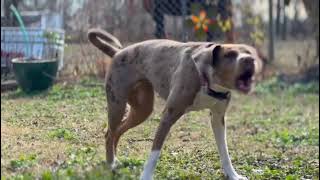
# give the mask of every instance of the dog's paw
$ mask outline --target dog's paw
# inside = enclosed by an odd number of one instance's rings
[[[120,162],[118,159],[114,159],[114,160],[111,164],[111,169],[113,170],[117,168],[115,167],[119,167],[117,166],[121,163]]]
[[[140,177],[140,180],[153,180],[153,177],[151,173],[149,172],[143,171]]]
[[[247,180],[249,179],[245,177],[237,174],[233,175],[227,176],[227,179],[230,180]]]
[[[142,177],[141,175],[140,180],[153,180],[152,177]]]
[[[119,160],[115,157],[113,161],[113,162],[108,164],[108,166],[113,172],[118,166],[119,168],[120,163],[121,164]]]

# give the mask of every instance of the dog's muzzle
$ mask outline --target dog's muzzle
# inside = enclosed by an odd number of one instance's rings
[[[254,59],[251,57],[246,57],[240,61],[240,67],[242,71],[241,72],[237,78],[236,81],[236,88],[240,91],[245,93],[249,93],[251,90],[254,79],[255,68]]]

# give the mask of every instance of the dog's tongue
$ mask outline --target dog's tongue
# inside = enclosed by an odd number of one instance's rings
[[[240,80],[238,83],[238,87],[241,91],[248,92],[250,89],[250,81],[246,82],[248,81],[244,81]]]

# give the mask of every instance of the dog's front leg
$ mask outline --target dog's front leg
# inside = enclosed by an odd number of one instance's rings
[[[145,164],[143,172],[141,176],[141,180],[150,180],[152,179],[155,168],[160,155],[160,151],[166,137],[169,132],[170,129],[175,122],[180,118],[183,113],[183,111],[171,110],[170,108],[166,108],[166,109],[163,116],[161,120],[154,139],[151,153],[148,160]]]
[[[225,115],[225,111],[227,107],[228,103],[229,102],[221,102],[221,104],[217,106],[218,107],[212,110],[211,111],[211,124],[214,134],[218,149],[220,157],[220,162],[221,160],[223,170],[226,177],[231,180],[245,180],[248,178],[239,175],[235,170],[231,162],[228,150],[226,138],[226,133],[225,118],[224,120]]]
[[[182,79],[177,79],[175,85],[172,89],[168,98],[167,97],[167,102],[161,119],[160,124],[156,132],[152,147],[152,151],[148,160],[145,165],[141,178],[143,180],[151,180],[158,160],[160,155],[160,151],[162,147],[166,137],[170,130],[172,126],[184,113],[187,107],[191,105],[195,96],[197,90],[192,83],[187,83],[178,81]]]

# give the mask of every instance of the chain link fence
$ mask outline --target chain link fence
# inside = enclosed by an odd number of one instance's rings
[[[168,16],[179,17],[180,23],[178,24],[177,20],[171,25],[175,26],[180,25],[181,32],[179,37],[175,37],[184,41],[191,39],[192,37],[187,30],[193,25],[187,22],[190,17],[194,27],[199,31],[204,31],[207,41],[211,41],[213,38],[214,30],[208,27],[215,22],[218,17],[222,17],[223,20],[228,20],[226,19],[232,18],[232,4],[230,0],[208,1],[210,0],[179,0],[175,1],[167,0],[144,0],[144,6],[148,13],[150,13],[155,24],[155,29],[154,33],[155,37],[160,38],[166,38],[167,36],[165,24],[165,17]],[[178,27],[174,27],[176,31]],[[175,35],[179,34],[175,32]]]
[[[84,3],[77,11],[70,20],[66,22],[66,32],[70,31],[71,39],[76,40],[83,40],[83,34],[91,27],[99,27],[104,29],[119,37],[122,42],[134,42],[156,38],[164,38],[173,39],[181,41],[194,41],[199,40],[204,41],[225,40],[231,43],[234,39],[232,14],[233,4],[231,0],[140,0],[109,0],[105,1],[101,0],[93,0],[91,1],[84,1]]]
[[[271,63],[281,66],[284,65],[286,70],[291,72],[294,68],[295,73],[299,73],[301,68],[307,70],[312,64],[317,63],[315,58],[316,52],[316,44],[314,38],[315,31],[311,16],[309,16],[303,0],[270,0],[273,13],[273,31],[270,33],[269,1],[263,0],[92,0],[85,1],[72,17],[72,21],[66,23],[70,29],[66,29],[74,42],[87,43],[86,33],[89,28],[98,27],[104,29],[120,39],[123,44],[127,45],[145,40],[159,38],[171,39],[181,41],[210,41],[224,43],[243,43],[251,45],[257,48],[266,61],[275,60]],[[274,58],[270,60],[270,43],[271,35],[274,39]],[[100,54],[94,52],[86,54]],[[98,57],[95,59],[101,59],[104,57]]]
[[[311,1],[305,0],[273,0],[269,1],[263,0],[85,0],[81,1],[73,0],[61,0],[54,3],[43,3],[41,8],[45,8],[49,11],[55,11],[60,12],[63,16],[63,22],[66,34],[66,41],[69,46],[66,49],[65,63],[70,64],[74,64],[78,61],[94,69],[94,59],[103,59],[102,55],[91,49],[86,38],[86,34],[89,28],[98,27],[104,29],[120,39],[123,45],[127,45],[145,40],[159,38],[164,38],[182,41],[208,41],[228,43],[243,43],[255,46],[266,56],[268,55],[268,47],[270,36],[274,36],[274,62],[279,65],[286,64],[289,71],[303,65],[305,70],[311,64],[317,63],[316,53],[318,38],[318,24],[314,23],[319,19],[319,12],[314,10]],[[270,1],[273,13],[273,33],[269,33],[270,29],[269,18],[269,3]],[[18,9],[22,11],[26,10],[32,10],[31,6],[27,9],[23,6],[17,5]],[[66,69],[82,69],[74,65]]]

